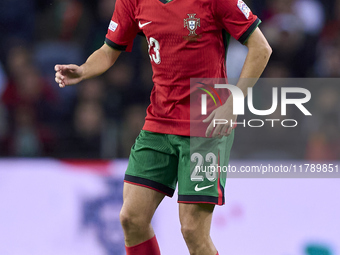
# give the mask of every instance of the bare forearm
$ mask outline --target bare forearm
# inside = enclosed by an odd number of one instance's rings
[[[246,97],[247,94],[247,90],[249,87],[253,87],[263,72],[269,60],[270,56],[272,52],[271,48],[261,32],[258,28],[254,32],[246,44],[248,48],[248,53],[241,73],[239,81],[237,85],[243,92]]]
[[[104,44],[101,48],[94,52],[81,67],[82,71],[82,80],[87,79],[95,77],[99,75],[100,75],[106,71],[114,64],[121,52],[113,49],[108,46]]]
[[[271,52],[272,51],[268,48],[264,48],[260,49],[249,49],[249,51],[246,59],[237,85],[243,92],[246,97],[247,94],[247,90],[249,87],[253,87],[263,72],[268,62]]]
[[[82,66],[74,65],[75,64],[63,65],[57,64],[55,67],[56,74],[55,75],[55,80],[59,85],[59,87],[63,88],[66,86],[73,85],[78,83],[85,79],[91,78],[100,75],[108,69],[114,64],[121,52],[113,49],[108,46],[109,45],[104,44],[103,46],[92,54]]]

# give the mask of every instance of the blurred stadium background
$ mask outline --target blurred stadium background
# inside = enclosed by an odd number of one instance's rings
[[[137,36],[132,53],[123,53],[113,68],[100,77],[86,81],[77,86],[60,89],[54,81],[54,64],[82,64],[87,56],[102,45],[115,4],[115,0],[0,0],[0,255],[53,254],[124,254],[118,216],[121,200],[122,176],[130,149],[143,124],[152,84],[152,73],[145,38]],[[269,160],[336,161],[340,160],[340,85],[336,80],[340,75],[340,0],[245,0],[263,22],[260,26],[274,51],[263,78],[334,78],[330,85],[308,87],[313,95],[309,108],[314,117],[305,118],[293,111],[289,114],[299,120],[299,127],[289,132],[281,128],[263,128],[251,132],[246,128],[238,128],[232,153],[232,160],[239,163],[250,159],[265,163]],[[218,210],[214,219],[213,231],[221,254],[302,255],[340,255],[340,230],[339,179],[230,179],[227,188],[227,206]],[[167,199],[156,216],[155,223],[164,254],[187,254],[178,227],[176,201]],[[228,53],[228,77],[238,77],[247,52],[245,47],[232,40]],[[271,96],[266,87],[255,87],[257,105],[265,107],[271,104]],[[172,234],[176,247],[164,238]]]

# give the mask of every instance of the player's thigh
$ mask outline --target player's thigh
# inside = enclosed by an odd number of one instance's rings
[[[171,197],[173,194],[176,186],[177,178],[177,174],[178,160],[175,148],[173,147],[166,134],[156,133],[142,130],[131,150],[128,166],[124,178],[125,182],[149,188],[165,194]]]
[[[121,217],[129,220],[130,221],[145,222],[147,225],[151,220],[155,211],[165,195],[161,193],[151,189],[136,185],[128,183],[124,183],[123,196],[123,206],[121,212]]]

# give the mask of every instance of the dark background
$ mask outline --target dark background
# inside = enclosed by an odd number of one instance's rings
[[[111,0],[92,1],[88,0],[1,0],[0,5],[0,157],[43,157],[101,159],[123,158],[128,157],[130,149],[144,122],[145,110],[149,102],[149,95],[153,85],[151,78],[152,74],[145,39],[139,36],[135,40],[133,53],[122,53],[114,67],[100,77],[82,82],[81,85],[60,89],[54,81],[54,64],[82,64],[91,53],[102,45],[114,7],[115,1]],[[247,3],[263,22],[260,26],[273,49],[273,54],[263,77],[268,78],[337,78],[340,74],[340,0],[262,0],[252,1],[248,0]],[[236,159],[284,159],[335,160],[340,159],[340,117],[339,96],[340,90],[335,79],[329,84],[311,86],[312,103],[308,106],[314,117],[309,118],[303,117],[297,109],[291,109],[290,116],[299,120],[299,126],[294,129],[272,128],[263,128],[255,130],[247,128],[237,128],[235,141],[232,157]],[[246,52],[246,48],[233,41],[230,46],[228,58],[228,73],[230,77],[238,77]],[[271,86],[256,86],[254,100],[258,109],[267,109],[271,103]]]

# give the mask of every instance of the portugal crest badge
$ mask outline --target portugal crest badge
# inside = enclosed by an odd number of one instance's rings
[[[186,27],[189,31],[189,35],[187,36],[195,36],[197,35],[196,32],[197,27],[200,27],[200,18],[195,18],[195,15],[197,14],[187,14],[189,17],[185,19],[184,20],[184,28]]]

